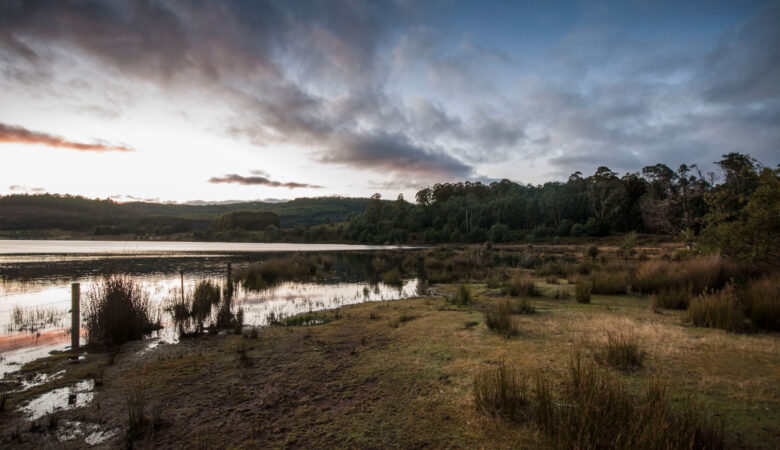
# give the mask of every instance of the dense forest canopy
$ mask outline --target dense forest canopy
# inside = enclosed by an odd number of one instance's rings
[[[486,185],[479,182],[441,183],[420,190],[416,195],[416,205],[408,202],[401,196],[390,205],[381,202],[378,194],[373,197],[365,212],[351,221],[346,232],[348,239],[363,242],[405,242],[411,239],[431,243],[454,242],[505,242],[528,238],[596,236],[633,231],[656,234],[683,234],[689,236],[699,234],[710,221],[734,221],[750,200],[750,196],[761,183],[776,183],[778,171],[764,168],[750,156],[731,152],[716,163],[722,172],[719,185],[714,174],[704,174],[694,165],[681,165],[676,170],[662,164],[644,167],[640,173],[629,173],[621,176],[606,167],[599,167],[594,174],[587,177],[576,171],[564,182],[550,182],[536,186],[519,184],[506,179]]]

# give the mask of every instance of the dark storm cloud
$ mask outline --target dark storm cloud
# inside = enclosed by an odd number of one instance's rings
[[[320,189],[324,187],[310,184],[293,182],[282,182],[271,180],[267,177],[254,175],[246,177],[236,174],[228,174],[221,177],[213,177],[209,179],[209,183],[219,184],[230,183],[228,184],[251,185],[257,185],[273,187],[283,187],[291,189],[302,188],[307,188]]]
[[[68,140],[62,137],[36,131],[32,131],[22,127],[9,125],[0,123],[0,142],[5,143],[30,144],[38,144],[56,148],[64,148],[87,152],[134,152],[135,150],[126,146],[120,145],[112,145],[104,142],[84,143]]]

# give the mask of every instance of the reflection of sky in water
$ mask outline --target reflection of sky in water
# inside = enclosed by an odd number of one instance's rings
[[[24,258],[31,258],[36,266],[45,268],[55,264],[59,266],[53,275],[43,271],[28,277],[0,280],[0,374],[18,368],[14,363],[22,363],[46,355],[49,351],[66,349],[70,343],[70,336],[62,331],[70,327],[71,282],[79,282],[81,287],[82,307],[84,299],[100,280],[97,271],[84,271],[84,267],[97,267],[112,259],[85,255],[68,262],[56,257],[0,257],[0,264],[16,263],[29,264]],[[416,280],[410,280],[398,287],[354,281],[355,274],[347,269],[348,275],[343,274],[329,279],[326,283],[304,282],[286,282],[259,292],[246,291],[237,284],[234,299],[234,307],[243,307],[245,326],[265,325],[269,314],[286,317],[305,312],[336,308],[340,306],[369,301],[392,300],[416,295]],[[135,261],[119,261],[119,267],[131,271],[133,279],[140,283],[160,313],[163,325],[170,325],[170,319],[164,309],[171,298],[180,296],[181,280],[178,270],[173,269],[179,264],[167,259],[157,261],[152,265]],[[209,279],[223,285],[226,269],[225,255],[213,256],[194,256],[195,266],[185,266],[184,283],[185,291],[191,293],[200,280]],[[56,312],[57,321],[42,328],[40,339],[26,332],[14,331],[12,324],[12,316],[15,305],[30,313],[44,309]],[[153,335],[171,343],[177,340],[175,329],[167,328]],[[70,263],[81,264],[78,275],[68,276]],[[350,264],[355,267],[354,263],[340,261],[337,265]],[[234,271],[243,264],[233,265]]]
[[[311,283],[300,283],[290,282],[281,284],[267,291],[256,293],[248,293],[242,298],[237,299],[236,304],[244,309],[245,325],[265,325],[268,314],[273,313],[278,317],[287,317],[301,313],[306,312],[337,308],[341,306],[371,301],[389,300],[410,297],[416,295],[417,280],[413,279],[405,282],[402,286],[395,287],[382,284],[371,285],[366,283],[343,283],[326,285]]]

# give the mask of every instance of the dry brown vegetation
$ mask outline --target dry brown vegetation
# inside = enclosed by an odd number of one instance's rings
[[[715,327],[723,304],[740,310],[739,331],[772,330],[777,322],[778,278],[739,279],[740,269],[717,257],[675,262],[632,259],[618,264],[607,248],[598,252],[603,261],[567,261],[583,249],[486,250],[482,247],[456,262],[444,249],[429,250],[427,257],[404,259],[402,274],[419,269],[418,263],[459,284],[435,285],[433,296],[350,306],[312,316],[301,315],[243,335],[209,335],[139,353],[145,342],[127,345],[112,366],[105,354],[91,353],[79,364],[71,365],[61,354],[23,367],[21,374],[67,372],[64,377],[8,398],[10,409],[48,389],[65,386],[99,371],[102,383],[89,407],[60,412],[58,420],[100,424],[101,429],[121,430],[111,445],[128,442],[141,447],[364,447],[567,448],[708,448],[731,447],[776,448],[780,438],[780,338],[771,332],[737,333],[694,325],[699,311],[712,322],[700,324]],[[0,445],[36,449],[51,443],[49,434],[31,431],[16,411],[0,414]],[[696,293],[689,311],[650,309],[648,295],[633,294],[635,280],[642,279],[646,290],[682,287]],[[129,386],[142,390],[143,398],[161,400],[162,418],[145,418],[139,431],[128,434]],[[533,287],[538,297],[502,294],[500,284],[515,279]],[[618,295],[597,293],[592,280],[617,279],[630,293]],[[532,278],[524,264],[546,266]],[[576,286],[564,284],[569,275],[579,278]],[[83,440],[59,444],[64,447],[79,447]],[[540,272],[557,273],[550,284]],[[584,287],[589,302],[578,302]],[[671,263],[677,272],[658,268]],[[576,357],[591,353],[593,360]],[[382,274],[393,268],[383,264]]]

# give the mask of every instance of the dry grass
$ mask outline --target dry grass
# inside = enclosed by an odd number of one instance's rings
[[[483,369],[474,377],[473,386],[474,398],[477,410],[490,415],[511,421],[520,421],[527,416],[526,411],[529,401],[527,390],[527,380],[514,368],[501,361],[497,366]]]
[[[657,293],[689,289],[695,294],[699,294],[707,290],[719,289],[732,279],[741,275],[741,270],[736,264],[716,255],[711,255],[677,262],[661,261],[649,261],[640,266],[634,275],[631,284],[632,291],[643,293]]]
[[[610,297],[608,310],[602,297],[594,296],[591,305],[545,298],[534,299],[540,314],[512,317],[523,332],[520,338],[504,339],[483,326],[479,309],[496,306],[501,300],[476,292],[475,308],[440,308],[441,300],[424,298],[349,306],[339,320],[315,327],[268,327],[255,341],[232,335],[207,337],[159,347],[141,357],[131,357],[131,349],[107,369],[106,380],[97,397],[101,409],[89,408],[66,412],[65,420],[78,415],[85,420],[101,421],[106,428],[125,426],[124,386],[142,382],[149,398],[164,399],[167,425],[164,433],[157,433],[147,447],[174,447],[196,442],[202,447],[279,447],[283,446],[386,447],[536,448],[553,443],[530,422],[519,426],[514,421],[497,421],[476,409],[471,395],[475,374],[492,362],[503,361],[523,374],[543,374],[550,400],[564,405],[571,351],[586,349],[595,337],[632,332],[648,355],[643,364],[648,368],[632,374],[629,387],[623,387],[637,403],[643,389],[657,377],[665,380],[667,398],[674,404],[690,395],[696,395],[702,406],[724,418],[727,444],[739,436],[741,447],[773,448],[780,430],[780,338],[771,334],[738,334],[683,325],[684,312],[673,310],[654,315],[647,307],[647,299],[629,296]],[[66,358],[37,364],[37,370],[67,370],[70,378],[106,356],[94,353],[79,365],[69,365]],[[14,448],[46,448],[45,433],[23,433],[24,444],[13,441]],[[236,344],[243,340],[255,363],[246,369],[237,364]],[[417,318],[397,328],[387,327],[387,320],[403,314]],[[3,437],[14,431],[14,422],[0,420]],[[385,320],[366,320],[372,310],[379,311]],[[534,396],[530,396],[532,405],[525,410],[535,417]],[[623,375],[613,374],[614,380],[623,380]],[[659,427],[668,422],[650,421]]]
[[[747,326],[743,305],[737,296],[733,286],[726,286],[726,288],[716,292],[705,293],[700,295],[691,302],[688,309],[688,318],[690,322],[697,326],[718,328],[736,332],[745,330]]]

